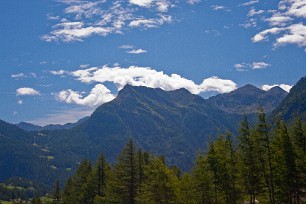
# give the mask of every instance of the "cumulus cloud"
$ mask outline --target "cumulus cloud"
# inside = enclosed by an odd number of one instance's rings
[[[287,92],[291,92],[290,91],[293,86],[292,85],[282,84],[275,84],[273,85],[263,85],[262,88],[263,90],[267,91],[271,89],[272,88],[277,86],[281,88]]]
[[[114,67],[110,67],[107,65],[100,67],[94,67],[86,69],[74,71],[69,73],[72,76],[83,83],[91,84],[92,83],[99,83],[91,91],[88,95],[70,89],[62,91],[56,94],[56,98],[61,102],[70,103],[87,106],[97,106],[112,100],[115,98],[115,94],[112,94],[110,90],[103,84],[107,82],[115,84],[118,90],[121,90],[127,84],[134,86],[143,86],[153,88],[160,88],[166,91],[170,91],[184,88],[194,94],[198,94],[209,91],[215,91],[221,93],[226,93],[234,90],[238,87],[233,81],[226,79],[222,79],[214,76],[203,80],[202,83],[198,84],[177,74],[168,75],[161,71],[155,70],[149,67],[145,67],[131,66],[127,68],[123,68],[118,66]]]
[[[271,16],[264,20],[269,24],[270,28],[261,31],[255,35],[252,39],[253,42],[260,42],[266,40],[268,40],[271,36],[275,37],[275,42],[272,44],[276,47],[280,45],[284,45],[291,44],[296,45],[305,49],[306,45],[306,26],[304,25],[306,16],[306,0],[281,0],[278,5],[277,10],[271,12]]]
[[[24,87],[22,88],[20,88],[16,90],[16,94],[17,96],[26,95],[40,95],[39,91],[36,90],[32,88]]]
[[[148,51],[141,49],[132,49],[134,50],[127,51],[127,53],[132,54],[140,54],[145,53]]]
[[[62,102],[71,103],[80,105],[91,106],[96,106],[110,101],[114,99],[116,97],[112,94],[111,94],[110,90],[107,88],[102,84],[97,84],[91,91],[88,96],[83,96],[83,94],[75,91],[73,91],[70,89],[61,91],[61,92],[57,94],[57,99]]]
[[[17,102],[20,106],[21,105],[23,104],[23,100],[17,100]]]
[[[203,80],[202,83],[198,84],[177,74],[168,75],[161,71],[154,70],[149,67],[145,67],[131,66],[127,68],[123,68],[118,66],[110,67],[107,65],[100,67],[93,67],[86,69],[79,70],[68,73],[83,83],[91,84],[94,83],[99,83],[93,88],[89,94],[82,92],[75,91],[70,89],[60,91],[59,93],[55,94],[57,99],[62,102],[87,106],[97,106],[115,99],[115,96],[103,83],[114,83],[119,91],[127,84],[134,86],[143,86],[153,88],[160,88],[166,91],[170,91],[184,88],[194,94],[198,94],[209,91],[215,91],[221,93],[226,93],[234,90],[238,87],[233,81],[226,79],[221,79],[214,76]]]

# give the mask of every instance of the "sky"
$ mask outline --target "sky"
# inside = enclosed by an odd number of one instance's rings
[[[89,115],[99,106],[114,99],[118,93],[126,84],[159,88],[167,91],[184,88],[205,98],[216,94],[229,92],[247,84],[251,84],[268,91],[272,86],[279,86],[287,91],[302,77],[306,75],[306,0],[251,0],[247,1],[237,0],[233,1],[209,0],[56,0],[0,0],[0,7],[0,119],[12,123],[24,121],[39,125],[62,124],[75,121]]]

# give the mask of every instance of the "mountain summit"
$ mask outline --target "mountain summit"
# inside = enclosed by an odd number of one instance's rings
[[[286,97],[288,93],[279,87],[275,87],[267,91],[262,90],[252,85],[248,84],[232,92],[224,94],[220,94],[215,96],[208,99],[208,103],[219,108],[224,111],[229,113],[244,114],[249,114],[256,113],[259,107],[263,107],[266,112],[270,112]]]

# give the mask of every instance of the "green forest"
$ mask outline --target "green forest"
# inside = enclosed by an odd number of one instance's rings
[[[32,203],[56,203],[79,204],[97,204],[102,203],[143,204],[223,204],[250,203],[295,204],[306,203],[306,138],[303,124],[299,118],[289,124],[279,120],[272,124],[267,123],[266,116],[261,109],[258,114],[256,125],[249,125],[246,115],[241,122],[239,129],[239,134],[236,138],[229,133],[221,134],[216,139],[209,142],[207,152],[199,152],[193,167],[189,172],[182,172],[177,166],[166,166],[166,158],[149,153],[137,147],[137,143],[131,138],[122,150],[116,162],[110,165],[102,152],[94,164],[87,160],[83,160],[75,173],[67,181],[64,188],[60,188],[59,180],[56,182],[53,193],[49,196],[49,200],[43,200],[38,197],[32,200]]]

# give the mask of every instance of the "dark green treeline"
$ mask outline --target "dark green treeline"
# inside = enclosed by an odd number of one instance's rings
[[[306,137],[302,127],[302,123],[298,118],[290,127],[280,120],[271,126],[267,125],[265,114],[260,109],[257,124],[251,128],[245,116],[239,128],[240,133],[234,143],[230,133],[224,135],[220,135],[216,141],[210,143],[207,152],[199,154],[195,161],[191,172],[182,174],[177,167],[168,167],[163,156],[158,157],[136,148],[135,144],[130,139],[123,149],[116,163],[112,166],[108,163],[102,153],[93,166],[87,159],[81,163],[76,173],[69,178],[63,191],[57,197],[58,203],[76,204],[111,203],[134,204],[214,204],[230,204],[247,203],[254,204],[258,202],[277,204],[281,203],[290,204],[306,203]]]

